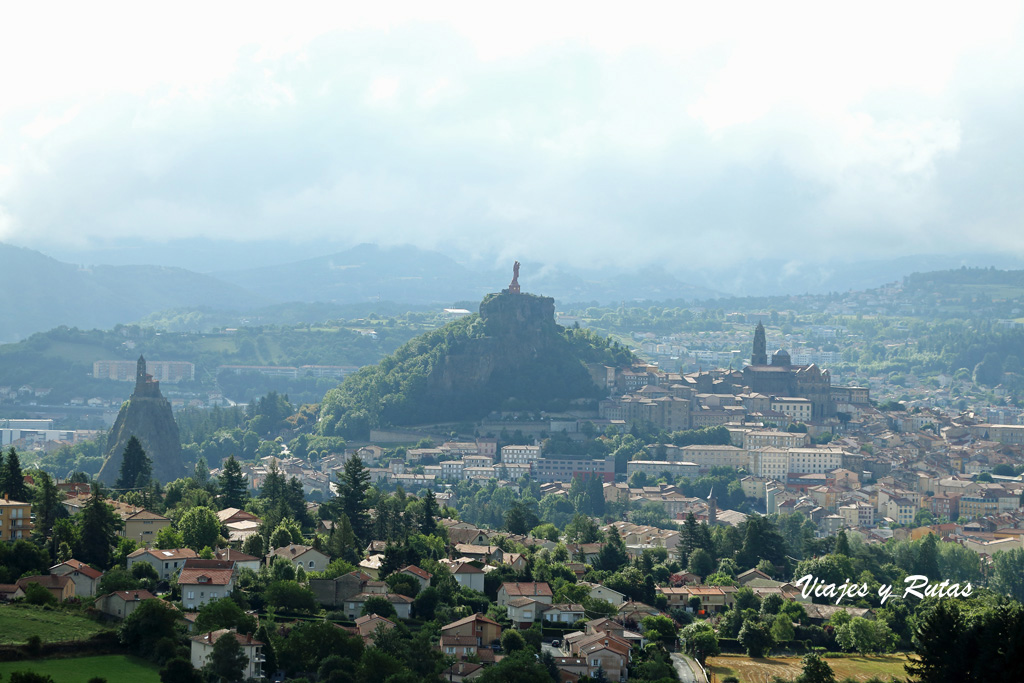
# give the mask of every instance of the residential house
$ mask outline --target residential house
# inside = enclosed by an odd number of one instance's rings
[[[131,591],[117,591],[98,597],[95,602],[95,607],[100,611],[115,618],[123,619],[130,615],[144,600],[158,599],[147,590],[135,590]]]
[[[302,566],[308,571],[323,571],[330,562],[330,557],[310,546],[291,543],[286,546],[274,549],[267,557],[267,563],[270,564],[275,556],[283,557],[293,563],[296,567]]]
[[[20,597],[19,593],[23,595],[28,586],[33,583],[41,585],[51,593],[60,603],[76,596],[75,590],[76,588],[74,581],[69,576],[61,575],[49,574],[47,575],[39,575],[24,577],[17,580],[15,584],[17,587],[16,597]]]
[[[574,604],[561,603],[547,606],[541,609],[541,618],[546,621],[554,623],[567,624],[572,624],[585,619],[585,611],[582,605]]]
[[[104,573],[74,559],[72,559],[50,568],[50,575],[69,576],[75,585],[75,595],[81,597],[94,597],[100,579]]]
[[[363,639],[365,646],[373,646],[373,636],[379,626],[387,630],[394,628],[396,624],[392,621],[376,614],[369,614],[355,619],[355,626],[359,634]]]
[[[188,559],[179,574],[178,581],[183,605],[186,610],[197,610],[205,604],[228,596],[234,588],[237,571],[233,562],[216,560]]]
[[[147,510],[140,510],[124,518],[124,525],[121,533],[122,537],[136,541],[143,547],[152,547],[155,543],[156,537],[161,529],[171,526],[171,519]]]
[[[387,592],[385,583],[376,581],[369,575],[364,572],[355,571],[330,579],[309,579],[309,586],[320,603],[328,607],[343,607],[345,600],[362,593],[378,593],[382,594]]]
[[[580,585],[585,585],[590,587],[589,597],[593,599],[599,599],[604,600],[610,603],[615,607],[619,607],[626,602],[626,596],[619,592],[599,584],[587,583],[584,582]]]
[[[531,598],[540,602],[551,604],[553,599],[553,594],[548,583],[544,582],[504,582],[498,590],[497,595],[497,603],[502,606],[507,606],[510,601],[516,598],[523,597]]]
[[[253,679],[260,679],[264,677],[263,665],[265,661],[263,650],[264,644],[258,640],[254,640],[251,634],[242,635],[231,629],[223,629],[202,634],[191,637],[191,661],[194,668],[201,669],[206,665],[213,651],[215,643],[222,637],[235,638],[239,645],[246,660],[246,665],[242,673],[242,678],[246,680]]]
[[[354,620],[357,617],[362,615],[363,608],[366,600],[376,597],[385,599],[391,603],[395,609],[398,618],[405,620],[410,618],[413,599],[406,596],[395,593],[364,592],[348,598],[344,601],[343,609],[349,618]]]
[[[484,545],[460,544],[455,545],[455,551],[458,556],[467,558],[487,564],[491,562],[502,563],[504,554],[500,547],[496,546]]]
[[[418,582],[421,591],[429,587],[432,576],[432,574],[414,565],[409,565],[400,570],[399,573],[408,575],[414,578]]]
[[[31,504],[12,500],[5,494],[0,503],[0,541],[12,541],[29,538],[34,525],[31,520]]]
[[[189,548],[165,549],[164,550],[141,548],[127,555],[127,568],[130,572],[135,563],[142,562],[150,564],[156,571],[161,580],[169,580],[184,564],[187,559],[198,557],[197,553]]]
[[[236,570],[249,569],[257,573],[259,573],[262,562],[259,557],[252,556],[241,552],[232,548],[214,550],[214,559],[227,562],[234,562]]]
[[[456,562],[450,566],[451,573],[459,585],[482,592],[484,591],[484,578],[485,574],[482,569],[471,563],[467,562]]]
[[[447,624],[441,628],[441,636],[455,636],[472,637],[480,648],[501,640],[502,627],[496,622],[479,613],[472,615]]]
[[[520,630],[530,628],[534,622],[540,619],[540,612],[549,605],[529,597],[517,597],[509,600],[506,605],[508,618],[512,623],[514,627]]]

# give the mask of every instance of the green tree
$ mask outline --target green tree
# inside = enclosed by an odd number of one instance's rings
[[[194,630],[199,633],[205,633],[222,629],[233,629],[239,633],[255,633],[257,626],[256,618],[246,613],[230,596],[206,603],[201,608],[195,620]]]
[[[190,659],[183,657],[177,657],[167,661],[160,673],[160,679],[161,683],[204,683],[204,679],[201,673],[194,668]]]
[[[278,580],[269,584],[264,595],[267,603],[279,609],[298,611],[314,612],[318,609],[315,597],[310,590],[299,585],[292,580]]]
[[[49,474],[41,470],[33,474],[36,480],[36,493],[34,502],[35,524],[35,529],[41,539],[49,538],[56,520],[68,514],[61,504],[59,492]]]
[[[841,529],[837,535],[834,553],[846,556],[851,556],[851,551],[848,539],[845,530]]]
[[[134,653],[147,657],[151,655],[159,641],[165,638],[177,638],[175,624],[180,614],[171,604],[161,600],[144,600],[124,620],[119,629],[120,641]]]
[[[375,614],[393,620],[397,620],[397,613],[393,604],[386,598],[382,596],[373,596],[365,600],[362,608],[361,615],[364,616],[371,614]]]
[[[197,551],[205,547],[216,547],[220,538],[221,525],[215,512],[207,507],[201,506],[191,508],[184,513],[179,522],[179,527],[185,546]]]
[[[341,505],[341,513],[346,516],[350,524],[357,543],[364,544],[370,540],[368,536],[370,527],[368,514],[369,504],[367,498],[369,487],[370,476],[358,455],[354,455],[346,461],[343,471],[340,476],[338,497]]]
[[[795,630],[789,616],[783,613],[776,615],[774,622],[772,623],[771,632],[775,642],[782,643],[790,641],[795,637]]]
[[[961,681],[972,680],[971,675],[972,660],[963,650],[961,639],[965,629],[964,618],[955,600],[946,599],[938,601],[930,610],[924,609],[914,634],[914,641],[917,658],[909,660],[905,667],[907,673],[921,683],[944,683],[948,681]]]
[[[140,441],[133,434],[127,443],[123,452],[119,475],[114,487],[121,490],[146,487],[152,478],[152,462],[145,452]]]
[[[24,477],[16,449],[12,445],[8,450],[6,458],[0,466],[0,495],[5,495],[11,500],[22,502],[30,502],[28,489],[24,482]],[[2,452],[0,452],[0,458],[2,458]]]
[[[1009,596],[1018,601],[1024,601],[1024,549],[1016,548],[1008,551],[999,551],[993,554],[993,574],[990,586],[994,590]]]
[[[753,619],[744,622],[738,637],[740,643],[745,649],[749,657],[756,658],[761,658],[767,652],[771,650],[775,643],[771,633],[767,626]]]
[[[434,534],[437,528],[436,518],[441,514],[433,490],[428,488],[426,493],[423,497],[423,503],[420,521],[419,523],[420,533],[428,536]]]
[[[181,533],[171,526],[166,526],[158,531],[156,538],[155,545],[157,549],[173,549],[185,547],[185,543]]]
[[[703,548],[695,548],[690,554],[687,566],[688,571],[701,577],[705,577],[711,574],[714,570],[714,560],[708,551]]]
[[[121,521],[111,506],[106,503],[101,488],[98,483],[93,489],[91,496],[81,512],[76,557],[87,564],[92,564],[105,569],[113,564],[112,546],[117,538],[117,532],[121,526]]]
[[[521,633],[515,629],[508,629],[503,632],[501,636],[501,644],[502,648],[506,653],[511,654],[523,650],[526,646],[526,642]]]
[[[695,621],[682,629],[681,635],[684,642],[686,652],[703,664],[706,662],[707,657],[720,655],[720,648],[717,635],[712,626],[705,621]]]
[[[797,678],[795,683],[835,683],[836,679],[833,671],[826,661],[820,657],[817,653],[807,653],[802,660],[802,673]]]
[[[221,499],[220,503],[223,508],[236,508],[243,509],[248,500],[248,487],[240,465],[232,454],[227,460],[218,478],[219,487]]]

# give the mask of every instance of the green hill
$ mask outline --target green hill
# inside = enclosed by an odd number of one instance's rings
[[[320,432],[326,436],[365,437],[372,427],[476,419],[502,407],[537,410],[578,398],[598,398],[603,392],[593,380],[587,365],[618,366],[630,363],[633,355],[623,347],[584,330],[562,328],[554,323],[554,299],[530,294],[490,294],[481,302],[479,315],[471,315],[413,339],[376,365],[361,370],[325,396],[321,408]]]

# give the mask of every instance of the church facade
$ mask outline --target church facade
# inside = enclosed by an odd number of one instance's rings
[[[745,367],[742,372],[743,382],[753,392],[772,396],[805,398],[812,403],[812,419],[818,420],[834,417],[836,412],[835,404],[831,394],[831,378],[828,370],[822,370],[816,364],[806,365],[792,365],[789,353],[782,348],[773,353],[769,362],[767,354],[765,330],[760,321],[755,329],[750,366]]]

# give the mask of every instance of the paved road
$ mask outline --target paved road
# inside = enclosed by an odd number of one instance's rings
[[[543,652],[549,652],[552,656],[556,657],[563,657],[567,656],[562,650],[553,647],[546,642],[542,642],[541,648]]]
[[[687,656],[679,653],[672,653],[671,658],[675,669],[682,683],[706,683],[703,675],[698,665]]]

